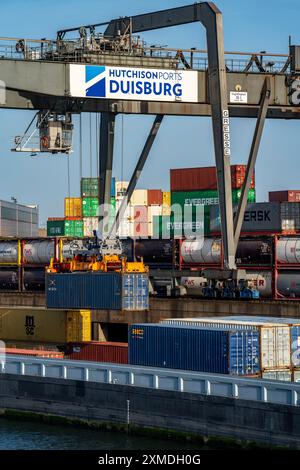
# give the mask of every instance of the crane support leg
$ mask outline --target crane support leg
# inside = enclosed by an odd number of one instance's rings
[[[104,205],[109,205],[110,203],[111,185],[113,162],[114,135],[115,123],[115,114],[111,113],[101,113],[100,132],[99,162],[99,176],[100,182],[98,192],[100,210],[99,215],[99,231],[101,235],[103,232]]]
[[[117,213],[113,224],[110,231],[109,235],[110,237],[113,232],[117,233],[119,227],[120,221],[123,217],[131,198],[134,190],[139,179],[151,149],[160,127],[161,123],[163,119],[163,115],[157,115],[153,123],[150,131],[140,156],[133,173],[124,197]]]
[[[271,93],[271,87],[270,78],[266,76],[262,90],[259,113],[257,120],[252,142],[248,161],[246,170],[245,179],[242,188],[241,197],[238,206],[237,212],[234,221],[234,231],[235,251],[236,251],[240,235],[245,212],[252,177],[254,170],[259,148],[260,143],[268,108],[269,101]]]
[[[224,266],[225,270],[236,270],[235,257],[234,234],[232,202],[230,161],[230,143],[229,120],[227,97],[227,88],[222,17],[220,10],[211,2],[203,2],[190,5],[132,17],[112,20],[104,32],[104,37],[115,37],[119,32],[124,33],[130,23],[132,34],[140,32],[199,21],[206,29],[208,57],[208,70],[209,92],[212,116],[213,131],[220,207],[221,227],[223,244]]]

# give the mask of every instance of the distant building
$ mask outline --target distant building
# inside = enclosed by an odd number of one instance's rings
[[[0,200],[0,237],[34,237],[38,236],[39,214],[39,210],[37,205],[22,205],[15,202],[11,202]]]

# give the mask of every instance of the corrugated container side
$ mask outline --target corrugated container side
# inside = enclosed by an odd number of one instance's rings
[[[147,192],[147,201],[149,206],[154,205],[162,205],[163,203],[163,194],[161,190],[149,189]]]
[[[186,206],[219,206],[219,198],[217,190],[212,190],[210,191],[175,191],[171,192],[171,205],[178,204],[183,208]],[[232,200],[233,204],[237,204],[241,197],[241,190],[237,189],[232,189]],[[248,195],[248,202],[255,202],[256,198],[255,191],[254,189],[250,189]]]
[[[99,202],[98,198],[92,197],[94,198],[83,198],[82,201],[82,213],[83,217],[96,217],[98,214]]]
[[[291,382],[293,377],[292,375],[292,371],[290,370],[282,369],[284,370],[280,370],[276,369],[278,370],[273,370],[263,371],[262,374],[262,378],[266,380],[288,381]]]
[[[129,204],[142,206],[147,206],[148,204],[148,191],[143,189],[137,189],[135,190],[134,190]]]
[[[260,352],[261,356],[260,361],[262,369],[291,368],[291,355],[290,344],[291,338],[289,325],[277,324],[279,325],[265,323],[265,325],[261,322],[255,323],[255,319],[247,321],[243,321],[242,316],[240,320],[235,320],[229,317],[227,318],[218,317],[217,319],[208,318],[174,319],[168,319],[161,322],[172,325],[182,325],[197,326],[201,328],[223,328],[225,326],[234,330],[245,330],[260,331]]]
[[[128,364],[128,343],[97,342],[93,341],[91,342],[76,342],[68,343],[67,348],[66,354],[66,358],[72,360],[77,360],[99,362],[109,363]]]
[[[82,198],[97,198],[99,194],[99,178],[82,178],[81,181],[81,194]]]
[[[82,215],[82,203],[81,198],[65,198],[65,217],[81,217]]]
[[[273,191],[269,192],[269,202],[300,202],[300,190],[286,190],[282,191]]]
[[[227,374],[231,373],[240,375],[257,373],[259,369],[259,342],[258,333],[253,331],[237,331],[233,332],[223,329],[195,328],[156,324],[136,324],[129,327],[129,364],[168,368]]]
[[[83,273],[78,272],[76,273],[55,274],[49,273],[46,277],[46,303],[48,308],[75,309],[100,309],[123,310],[146,310],[149,308],[148,299],[149,295],[148,288],[148,274],[143,274],[130,273],[123,274],[114,272],[102,273],[103,272]]]
[[[164,191],[163,194],[163,205],[166,206],[170,206],[171,204],[171,195],[170,191]]]
[[[265,232],[276,233],[281,231],[281,224],[280,203],[276,202],[269,203],[261,203],[249,204],[247,205],[242,226],[242,232],[256,232],[260,231]],[[219,206],[213,206],[210,210],[210,228],[211,232],[220,232],[220,213]],[[237,210],[237,205],[234,209],[234,215]]]
[[[0,310],[0,338],[5,341],[10,340],[29,342],[59,343],[65,343],[67,340],[67,315],[65,311],[55,309],[50,312],[43,308],[20,308],[16,309],[2,308]]]
[[[170,169],[170,187],[171,191],[182,191],[205,190],[217,190],[217,184],[216,167],[202,167],[198,168]],[[237,189],[241,188],[244,181],[246,166],[244,165],[231,165],[232,188]],[[253,174],[250,188],[255,188],[255,178]]]

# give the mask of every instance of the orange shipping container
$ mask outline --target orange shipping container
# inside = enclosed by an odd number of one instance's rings
[[[79,217],[79,219],[82,215],[82,203],[81,198],[65,198],[65,217]]]
[[[126,364],[128,363],[128,344],[126,343],[98,342],[92,341],[90,342],[80,342],[68,343],[67,347],[66,358],[73,360],[80,360],[87,361]]]
[[[148,204],[149,206],[154,205],[162,205],[163,201],[163,194],[161,190],[152,189],[150,190],[149,188],[148,193]]]
[[[170,185],[171,191],[178,191],[217,190],[217,180],[216,167],[201,167],[197,168],[170,169]],[[245,178],[246,165],[231,165],[231,172],[232,188],[237,189],[241,188]],[[253,173],[250,188],[255,188],[255,178]]]

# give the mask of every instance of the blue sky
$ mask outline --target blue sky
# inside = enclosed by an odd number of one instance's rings
[[[24,131],[32,116],[32,112],[24,111],[0,110],[0,143],[1,175],[0,198],[9,200],[14,195],[20,202],[40,204],[40,225],[44,225],[48,216],[63,216],[63,201],[67,193],[67,161],[65,156],[42,156],[37,158],[11,152],[13,137]],[[179,0],[153,0],[149,1],[125,0],[53,0],[49,2],[34,0],[13,0],[2,2],[0,21],[0,36],[54,39],[57,29],[104,21],[120,16],[131,15],[184,5],[191,2]],[[288,53],[288,35],[292,36],[292,43],[300,44],[299,18],[300,12],[300,0],[220,0],[215,2],[222,12],[226,50],[255,51],[265,50],[269,52]],[[169,189],[169,168],[214,165],[214,159],[211,123],[209,118],[167,117],[163,122],[138,187]],[[268,190],[300,189],[300,155],[298,141],[300,123],[296,121],[270,120],[266,122],[256,168],[257,200],[267,200]],[[154,117],[148,116],[124,116],[124,178],[128,180]],[[148,43],[180,48],[196,47],[206,48],[204,31],[197,23],[176,28],[148,32],[142,36]],[[246,162],[255,122],[247,119],[231,119],[232,164]],[[71,176],[71,196],[79,196],[78,118],[75,118],[74,149],[70,162]],[[121,118],[117,117],[114,174],[121,178]],[[89,115],[84,115],[84,176],[90,176],[89,152]],[[95,129],[95,116],[92,116],[93,144],[93,174],[96,173]]]

